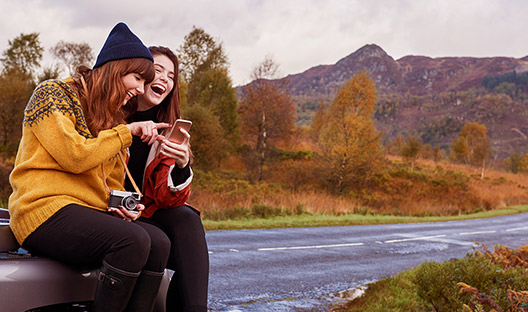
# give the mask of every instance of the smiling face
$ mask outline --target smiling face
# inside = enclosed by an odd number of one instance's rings
[[[125,85],[126,91],[126,96],[125,100],[123,104],[124,105],[133,97],[137,95],[145,93],[144,92],[144,88],[145,80],[140,74],[136,73],[129,73],[122,78],[123,84]]]
[[[160,104],[170,93],[173,89],[175,80],[174,65],[172,61],[165,55],[158,54],[153,56],[155,69],[155,77],[153,81],[145,87],[145,92],[143,96],[139,97],[138,102],[138,110],[143,111]]]

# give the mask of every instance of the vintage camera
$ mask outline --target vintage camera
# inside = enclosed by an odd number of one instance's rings
[[[141,194],[133,192],[121,191],[115,190],[111,190],[109,200],[108,207],[114,208],[118,208],[122,205],[126,210],[137,212],[137,206],[140,202]]]

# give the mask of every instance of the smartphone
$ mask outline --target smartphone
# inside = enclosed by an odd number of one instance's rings
[[[170,133],[169,139],[179,144],[183,143],[184,137],[184,136],[179,129],[182,128],[188,131],[190,130],[192,123],[191,121],[182,119],[177,119],[174,125],[171,130],[171,135]]]

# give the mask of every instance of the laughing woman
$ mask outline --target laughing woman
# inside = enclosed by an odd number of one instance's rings
[[[190,184],[193,176],[190,163],[189,133],[179,128],[185,139],[179,144],[168,139],[156,142],[151,146],[135,137],[130,150],[129,168],[135,181],[142,181],[144,197],[145,210],[140,220],[150,223],[162,229],[171,241],[171,249],[167,267],[175,272],[171,280],[167,296],[167,311],[207,311],[207,304],[209,261],[205,235],[199,212],[186,204],[190,194]],[[146,86],[145,93],[137,98],[137,112],[129,118],[130,123],[148,120],[173,124],[180,117],[178,75],[178,59],[170,49],[163,47],[149,47],[154,59],[155,73],[154,80]],[[134,190],[128,178],[125,186],[127,190]],[[167,137],[169,128],[162,133]]]
[[[80,67],[78,78],[62,80],[51,80],[41,83],[34,92],[24,112],[23,134],[10,180],[13,192],[9,199],[10,226],[18,242],[31,253],[47,256],[71,265],[101,267],[92,311],[150,311],[160,284],[170,249],[170,243],[166,235],[158,228],[147,223],[135,221],[140,215],[120,207],[108,208],[109,190],[123,190],[124,165],[119,156],[131,145],[133,136],[140,136],[144,141],[155,142],[158,133],[152,128],[161,128],[169,126],[148,121],[124,125],[126,114],[124,106],[130,99],[144,93],[144,84],[152,81],[155,75],[152,54],[124,23],[118,23],[110,33],[93,68]]]

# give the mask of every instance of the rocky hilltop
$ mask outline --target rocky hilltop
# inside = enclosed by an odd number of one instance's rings
[[[376,44],[368,44],[332,65],[322,65],[311,68],[302,73],[290,75],[281,79],[288,79],[290,87],[289,91],[291,95],[307,95],[334,94],[344,82],[348,80],[359,71],[364,70],[371,75],[380,93],[409,93],[415,95],[423,95],[454,90],[463,91],[473,88],[480,88],[483,77],[514,71],[520,73],[528,71],[528,56],[520,59],[504,57],[476,58],[468,57],[453,57],[433,58],[425,56],[406,56],[395,60]]]
[[[441,57],[437,58],[411,55],[395,60],[380,47],[374,44],[368,44],[332,65],[319,65],[297,74],[292,74],[280,79],[286,87],[287,92],[296,100],[299,123],[309,124],[311,117],[322,101],[327,103],[331,101],[340,87],[356,73],[363,70],[369,74],[375,83],[378,91],[378,107],[375,116],[377,128],[382,132],[385,141],[393,139],[398,135],[416,135],[422,138],[423,142],[447,149],[466,121],[478,122],[486,125],[497,160],[510,156],[513,152],[528,153],[528,56],[522,58],[500,57]],[[519,77],[526,72],[526,83],[520,85],[513,81],[499,89],[486,88],[482,81],[488,77]],[[511,90],[510,94],[502,90]],[[241,86],[238,91],[244,90]]]

